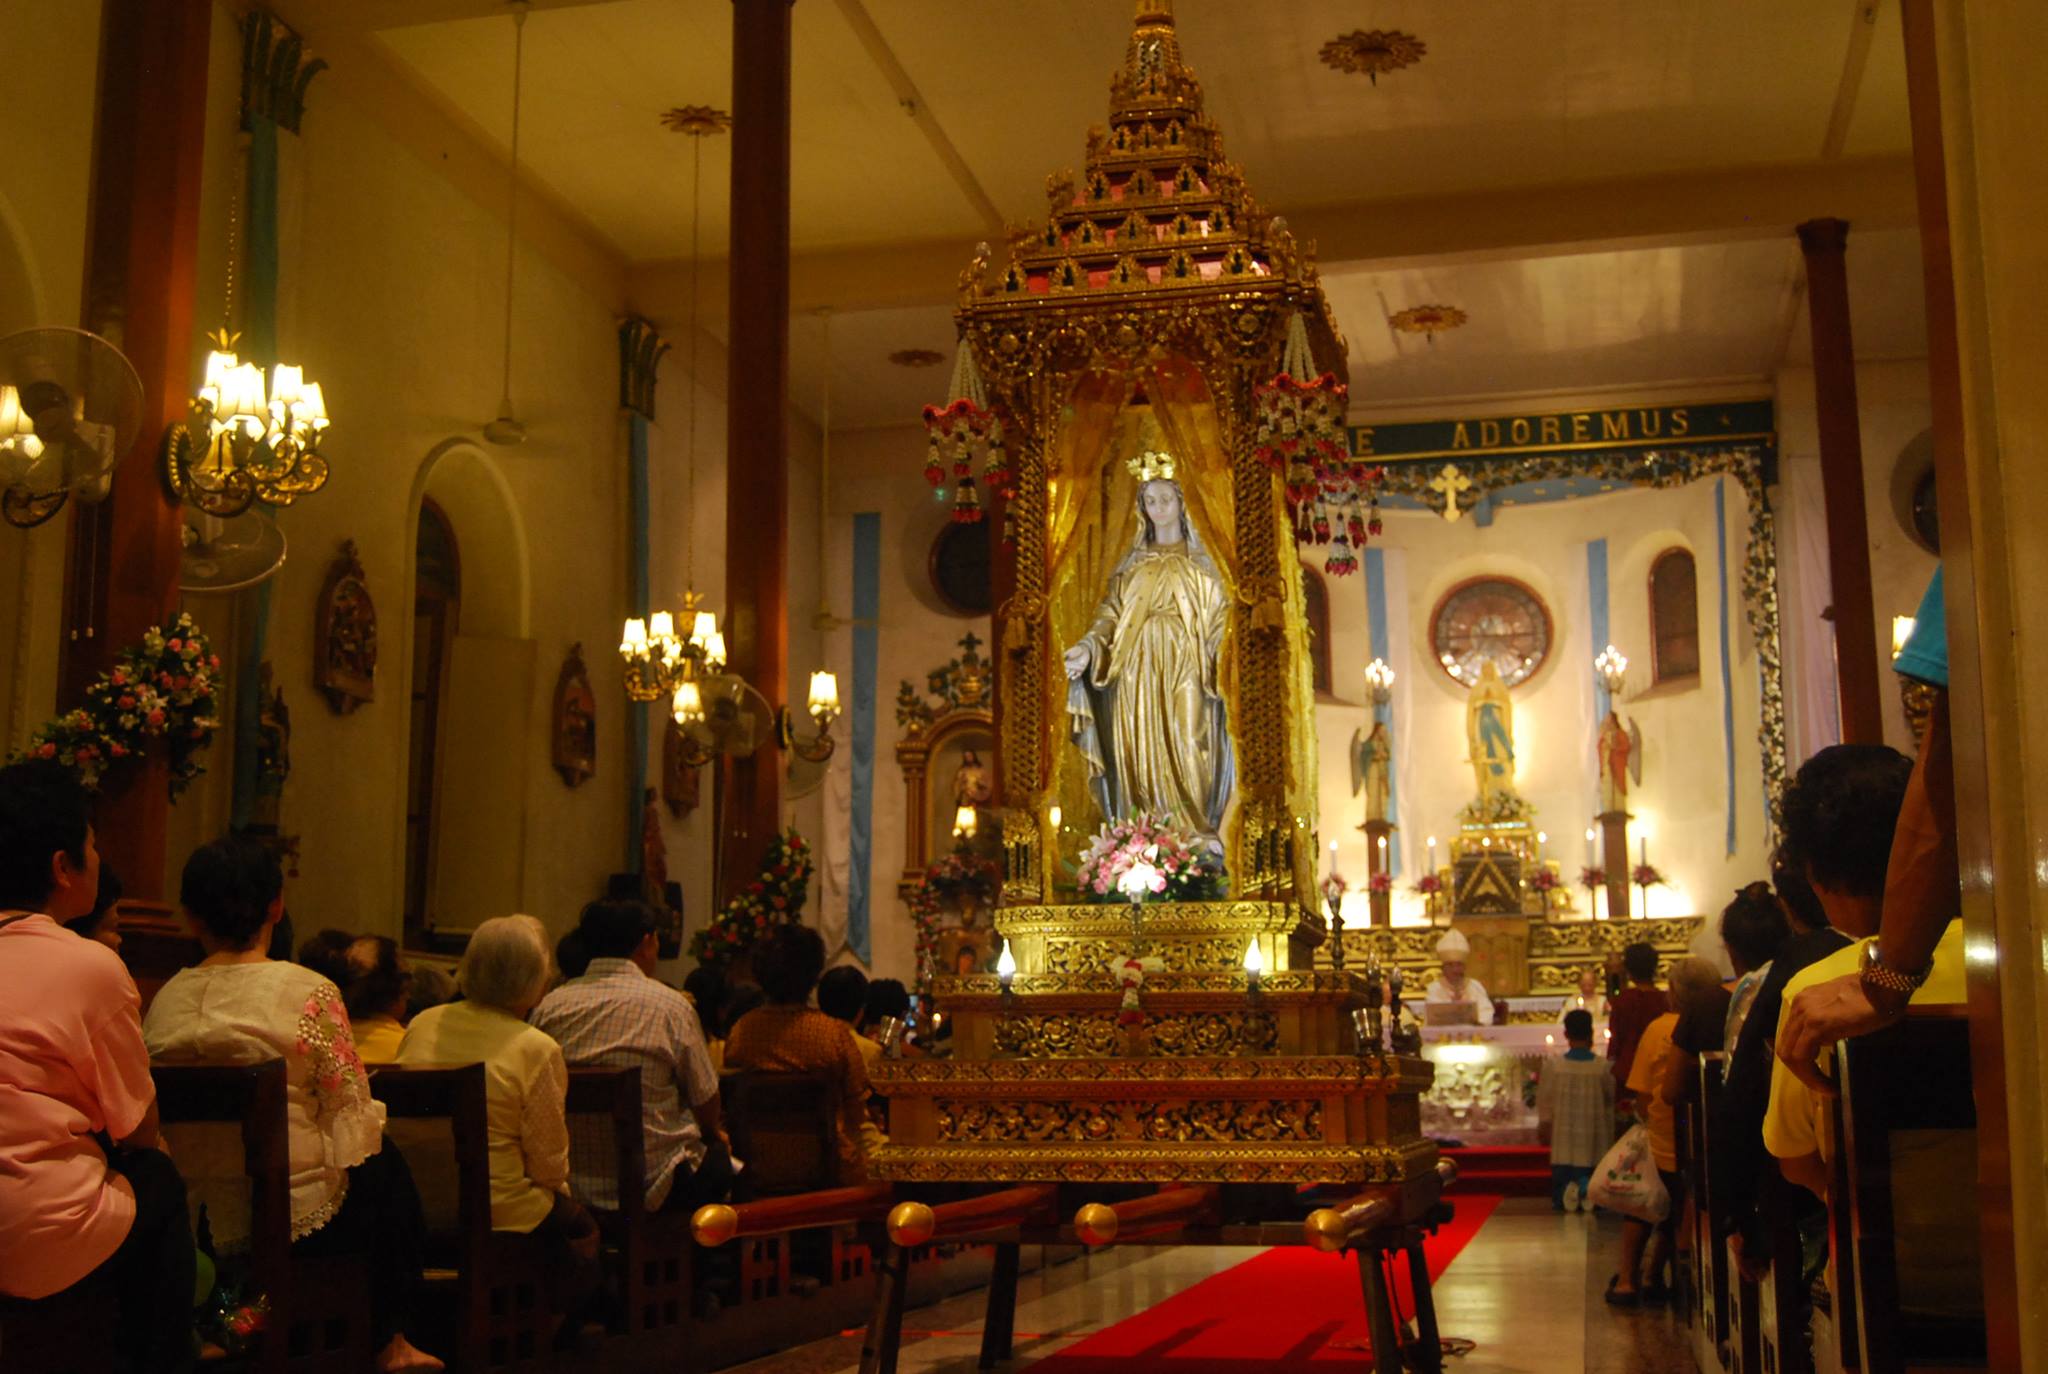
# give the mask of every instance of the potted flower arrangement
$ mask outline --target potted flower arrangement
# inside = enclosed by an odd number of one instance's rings
[[[218,658],[189,614],[181,612],[168,626],[152,627],[138,644],[123,651],[110,668],[86,688],[84,705],[37,728],[16,759],[51,758],[73,771],[84,786],[96,789],[107,768],[143,754],[152,740],[163,739],[168,750],[170,795],[175,800],[204,770],[196,757],[210,742],[216,725]]]
[[[1391,875],[1383,872],[1371,876],[1369,880],[1369,893],[1375,896],[1391,894],[1393,883]]]
[[[744,955],[775,926],[798,919],[813,868],[809,845],[793,827],[775,837],[766,848],[759,875],[727,903],[710,924],[697,932],[691,941],[690,954],[701,963],[723,966]]]
[[[1164,818],[1141,812],[1123,820],[1103,825],[1082,855],[1076,876],[1081,899],[1094,903],[1128,901],[1137,904],[1150,900],[1185,901],[1211,900],[1223,894],[1223,870],[1213,854],[1175,829]]]
[[[998,864],[963,847],[929,866],[907,898],[915,929],[919,969],[926,969],[936,957],[943,919],[948,910],[993,908],[1002,890]]]

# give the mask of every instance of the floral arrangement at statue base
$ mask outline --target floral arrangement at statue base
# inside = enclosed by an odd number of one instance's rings
[[[153,740],[163,740],[169,756],[169,795],[175,800],[204,770],[196,757],[211,741],[218,724],[216,685],[220,661],[188,613],[181,613],[169,625],[150,628],[138,644],[121,652],[111,667],[86,688],[84,705],[37,728],[13,760],[52,759],[71,770],[85,787],[96,788],[108,768],[144,754]]]
[[[1224,895],[1224,874],[1220,863],[1210,851],[1171,826],[1169,819],[1142,812],[1098,829],[1081,858],[1076,877],[1081,900],[1092,903],[1214,900]]]
[[[1469,825],[1494,825],[1531,821],[1536,814],[1536,808],[1525,799],[1513,793],[1502,791],[1469,803],[1461,809],[1459,816],[1461,823]]]
[[[994,861],[961,844],[954,852],[929,866],[907,898],[915,929],[915,947],[921,983],[924,975],[936,962],[939,938],[945,913],[968,907],[977,909],[993,907],[1002,891],[1000,869]]]
[[[798,919],[814,866],[808,842],[793,827],[773,838],[763,857],[759,876],[733,897],[711,922],[692,937],[690,955],[700,963],[721,966],[744,954],[775,927]]]

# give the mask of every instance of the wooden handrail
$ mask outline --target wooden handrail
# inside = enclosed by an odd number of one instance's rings
[[[954,1202],[931,1205],[911,1200],[899,1204],[888,1213],[887,1228],[892,1242],[909,1249],[936,1240],[944,1240],[1020,1226],[1049,1212],[1058,1194],[1056,1185],[1025,1185]]]
[[[693,1236],[700,1245],[714,1247],[738,1237],[816,1228],[879,1218],[886,1214],[893,1199],[893,1185],[884,1183],[815,1191],[742,1204],[708,1204],[694,1212],[691,1224]]]
[[[1188,1186],[1167,1186],[1152,1194],[1112,1204],[1094,1203],[1083,1205],[1075,1214],[1075,1229],[1083,1243],[1093,1248],[1114,1243],[1122,1227],[1143,1223],[1152,1223],[1152,1233],[1169,1224],[1182,1224],[1214,1216],[1220,1200],[1221,1188],[1217,1183]]]
[[[1358,1237],[1398,1219],[1401,1189],[1383,1186],[1360,1194],[1339,1205],[1315,1210],[1304,1220],[1304,1242],[1312,1248],[1331,1253],[1341,1251]],[[1456,1181],[1459,1167],[1454,1159],[1440,1158],[1434,1171],[1441,1187],[1446,1188]]]

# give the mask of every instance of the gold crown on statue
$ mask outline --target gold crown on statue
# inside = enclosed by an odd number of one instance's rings
[[[1171,454],[1161,451],[1147,451],[1127,460],[1126,468],[1142,483],[1158,480],[1174,480],[1176,471],[1175,460]]]

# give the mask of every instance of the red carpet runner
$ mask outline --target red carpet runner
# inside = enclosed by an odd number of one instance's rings
[[[1161,1304],[1100,1331],[1064,1351],[1032,1365],[1033,1374],[1130,1374],[1138,1370],[1163,1370],[1173,1374],[1243,1374],[1248,1369],[1286,1371],[1369,1367],[1369,1344],[1356,1259],[1289,1247],[1270,1251],[1213,1276]],[[1496,1207],[1499,1197],[1479,1195],[1454,1197],[1456,1216],[1425,1243],[1425,1257],[1432,1280],[1441,1275]],[[1397,1299],[1402,1315],[1413,1315],[1412,1290],[1404,1264],[1397,1265]]]

